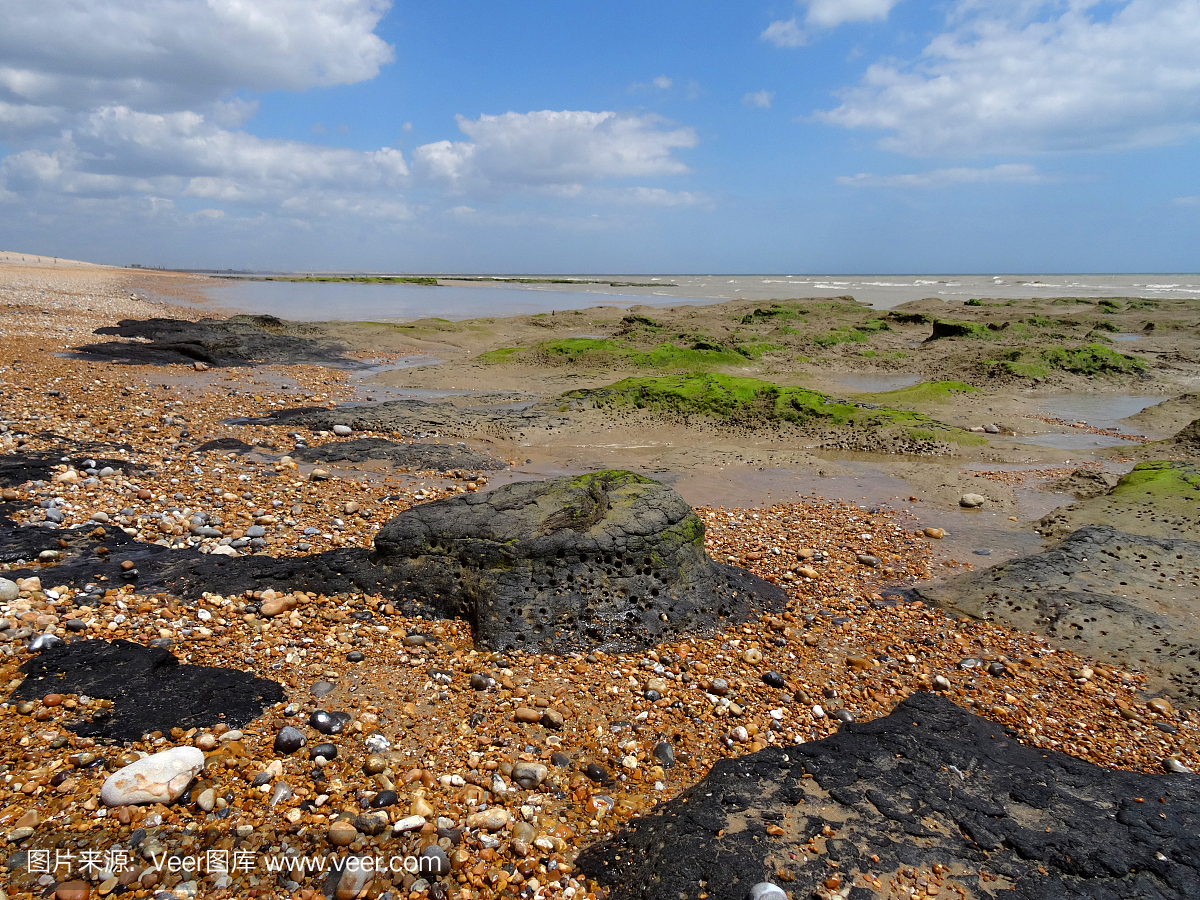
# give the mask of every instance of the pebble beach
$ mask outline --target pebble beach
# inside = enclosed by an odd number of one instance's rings
[[[147,301],[139,278],[125,269],[0,261],[0,449],[7,463],[2,498],[10,527],[85,532],[120,571],[81,585],[57,581],[58,549],[41,550],[33,560],[6,551],[0,570],[0,684],[0,838],[8,843],[0,897],[289,897],[580,900],[608,895],[574,867],[578,853],[698,782],[719,759],[822,740],[850,723],[879,719],[915,692],[932,691],[1004,727],[1024,745],[1063,752],[1101,767],[1147,773],[1200,771],[1200,713],[1146,693],[1146,675],[994,622],[956,617],[914,598],[910,586],[969,566],[944,548],[943,531],[901,509],[814,497],[757,505],[697,506],[710,558],[746,570],[786,592],[787,609],[635,652],[556,655],[478,649],[467,621],[406,615],[388,597],[362,592],[327,594],[265,584],[252,591],[182,596],[140,589],[132,543],[235,559],[258,554],[297,560],[326,551],[370,547],[383,524],[419,504],[488,491],[501,479],[484,467],[437,471],[329,462],[336,445],[367,438],[413,443],[411,434],[339,426],[312,432],[262,419],[271,410],[362,402],[365,388],[344,371],[312,365],[236,367],[123,365],[70,352],[121,319],[200,319],[204,307]],[[79,721],[102,724],[116,715],[113,700],[31,684],[26,667],[44,647],[88,639],[166,650],[183,666],[231,668],[279,684],[283,695],[246,722],[150,731],[117,741],[80,735]],[[270,870],[285,859],[413,858],[397,870],[324,873]],[[161,764],[137,784],[152,793],[131,803],[117,773],[156,756]],[[231,860],[228,871],[158,867],[162,855]],[[931,871],[902,896],[946,896],[954,880]],[[497,442],[464,441],[502,466],[516,461],[517,448]],[[861,873],[863,889],[885,891],[881,873]],[[1024,475],[998,471],[979,481],[1018,483]],[[1063,477],[1079,466],[1044,466],[1037,476]]]

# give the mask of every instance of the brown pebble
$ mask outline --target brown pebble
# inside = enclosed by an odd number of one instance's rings
[[[537,709],[525,707],[520,707],[515,711],[514,716],[515,721],[527,723],[540,723],[543,716],[543,712]]]
[[[66,881],[59,884],[55,892],[56,900],[85,900],[89,897],[90,891],[89,885],[82,880]]]
[[[42,701],[45,706],[50,707],[56,707],[62,705],[63,698],[61,694],[53,693],[44,696]]]

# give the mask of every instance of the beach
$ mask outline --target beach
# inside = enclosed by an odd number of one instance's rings
[[[576,865],[580,853],[694,787],[720,760],[811,745],[890,714],[906,698],[929,691],[1002,728],[1018,744],[1122,772],[1189,779],[1200,765],[1194,614],[1200,438],[1200,344],[1190,299],[1149,290],[1092,297],[1016,288],[874,306],[788,278],[761,297],[684,303],[633,296],[513,315],[355,317],[239,315],[218,281],[202,276],[0,257],[3,506],[3,677],[10,697],[0,708],[0,833],[23,851],[131,852],[131,865],[96,869],[77,884],[9,862],[7,896],[275,896],[318,897],[329,879],[270,875],[260,859],[345,852],[434,860],[421,867],[332,882],[334,896],[601,898],[616,889]],[[637,646],[601,639],[562,653],[479,645],[476,622],[415,605],[401,590],[376,589],[379,533],[414,509],[546,481],[618,471],[667,486],[696,512],[706,557],[779,592],[779,606]],[[852,884],[881,896],[989,896],[985,856],[959,870],[936,868],[929,862],[818,878],[827,897]],[[199,750],[195,774],[173,798],[133,805],[104,803],[101,788],[121,768],[171,748]],[[87,639],[124,649],[110,660],[145,694],[105,696],[66,651]],[[160,870],[149,860],[157,852],[239,851],[255,861],[240,871]],[[213,666],[270,684],[231,682],[246,710],[221,723],[203,703],[203,676]],[[1080,531],[1100,552],[1047,556]],[[427,291],[437,312],[439,286],[358,285],[364,290]],[[172,655],[171,671],[147,675],[147,652]],[[794,859],[779,870],[807,878]],[[194,716],[171,723],[172,705]]]

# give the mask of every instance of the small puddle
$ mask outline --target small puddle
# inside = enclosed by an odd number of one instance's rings
[[[1039,412],[1050,417],[1055,417],[1071,423],[1084,422],[1093,427],[1109,430],[1129,430],[1120,424],[1122,420],[1164,400],[1165,396],[1089,394],[1068,394],[1039,399],[1038,404]],[[1082,446],[1109,446],[1112,444],[1087,444]]]
[[[881,393],[899,389],[917,384],[923,379],[918,375],[897,375],[863,374],[861,375],[839,375],[833,379],[836,383],[856,392],[871,393]]]
[[[1110,340],[1124,342],[1140,340],[1142,336],[1137,334],[1127,333],[1118,333],[1114,334],[1109,334]]]

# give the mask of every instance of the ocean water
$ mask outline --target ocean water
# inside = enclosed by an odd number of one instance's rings
[[[202,290],[216,305],[286,318],[318,320],[402,320],[433,316],[451,319],[528,314],[599,306],[702,304],[737,299],[765,302],[795,298],[850,296],[873,307],[885,310],[916,299],[939,298],[944,300],[1079,297],[1162,297],[1200,300],[1200,275],[1123,275],[955,276],[645,275],[553,276],[580,279],[576,284],[524,284],[456,281],[452,276],[439,277],[439,286],[321,282],[270,282],[239,278],[215,278]],[[586,279],[647,283],[643,286],[614,286],[584,283]]]

